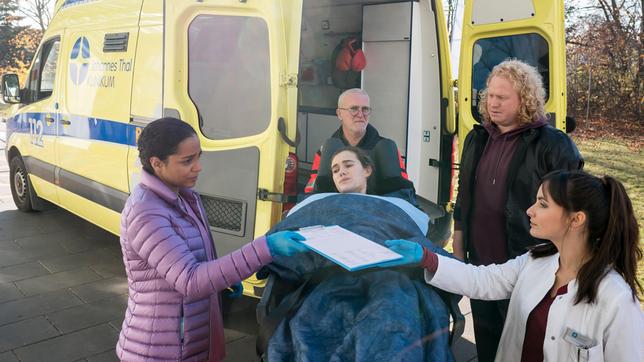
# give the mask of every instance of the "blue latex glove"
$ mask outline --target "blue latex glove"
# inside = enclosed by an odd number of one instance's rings
[[[305,252],[309,250],[306,246],[299,242],[305,240],[305,237],[298,233],[293,231],[280,231],[266,236],[267,243],[272,256],[291,256],[297,253]]]
[[[241,297],[243,293],[243,286],[241,282],[236,284],[235,284],[223,291],[223,293],[226,297],[234,299],[237,299]]]
[[[390,240],[385,241],[385,245],[391,250],[403,256],[402,258],[377,265],[380,267],[392,267],[405,265],[410,266],[418,265],[421,261],[423,256],[423,248],[420,244],[402,239]]]

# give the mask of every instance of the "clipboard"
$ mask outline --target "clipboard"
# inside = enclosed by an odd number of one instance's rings
[[[403,258],[401,255],[381,245],[337,225],[329,226],[323,226],[316,226],[301,228],[298,232],[306,238],[302,243],[310,249],[339,265],[349,271],[355,271],[379,265],[386,262]]]

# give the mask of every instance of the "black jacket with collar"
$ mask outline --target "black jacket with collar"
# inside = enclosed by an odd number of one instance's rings
[[[507,196],[505,204],[506,227],[508,259],[524,254],[528,247],[542,242],[529,234],[530,227],[526,211],[535,201],[537,192],[543,176],[552,171],[560,169],[575,170],[583,168],[584,161],[572,140],[563,132],[549,125],[543,127],[528,129],[521,133],[516,150],[510,162],[507,178]],[[468,250],[469,231],[471,218],[474,185],[477,167],[489,136],[487,130],[480,125],[475,125],[465,139],[460,165],[458,194],[453,216],[462,226],[464,249]]]

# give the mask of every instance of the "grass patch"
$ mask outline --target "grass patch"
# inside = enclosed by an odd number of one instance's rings
[[[592,139],[573,137],[585,161],[585,171],[598,176],[609,175],[622,182],[632,202],[634,211],[640,227],[640,247],[644,250],[644,231],[642,227],[644,218],[644,182],[644,152],[641,145],[634,146],[619,138],[608,137]],[[637,278],[644,287],[644,258],[638,264]],[[644,310],[644,298],[641,303]]]

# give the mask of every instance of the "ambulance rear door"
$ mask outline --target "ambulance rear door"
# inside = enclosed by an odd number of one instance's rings
[[[546,110],[550,115],[550,124],[564,130],[566,125],[566,67],[564,29],[564,9],[563,0],[473,0],[465,2],[459,70],[458,88],[459,122],[459,139],[463,140],[474,124],[479,123],[481,119],[477,109],[480,91],[486,87],[486,80],[493,67],[506,59],[515,58],[535,66],[541,74],[546,92]]]
[[[200,2],[190,1],[165,1],[165,38],[163,114],[180,118],[189,123],[198,131],[203,151],[201,158],[203,168],[196,189],[202,196],[219,256],[226,254],[266,232],[281,217],[285,163],[290,151],[294,151],[296,128],[296,89],[302,1],[226,0],[205,0]]]

